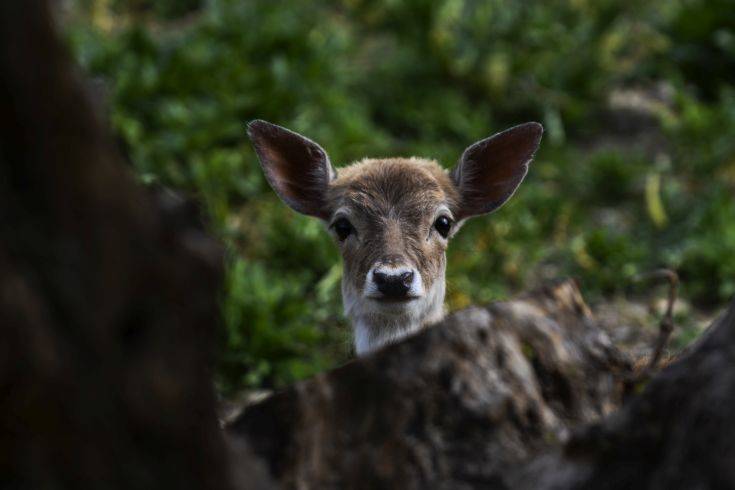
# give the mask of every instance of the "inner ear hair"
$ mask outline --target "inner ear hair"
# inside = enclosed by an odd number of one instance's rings
[[[282,200],[293,209],[301,213],[327,220],[329,216],[326,194],[330,182],[336,175],[325,150],[315,142],[304,136],[280,126],[261,120],[256,120],[248,123],[248,134],[252,142],[267,181]]]
[[[458,163],[449,174],[460,193],[460,204],[457,219],[462,220],[472,216],[489,213],[497,209],[511,197],[526,175],[530,163],[539,146],[544,128],[537,122],[528,122],[503,131],[473,144],[464,151]]]

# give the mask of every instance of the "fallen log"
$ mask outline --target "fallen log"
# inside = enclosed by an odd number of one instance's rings
[[[273,475],[288,488],[502,488],[506,472],[544,451],[565,442],[574,426],[599,420],[620,406],[633,365],[597,326],[573,281],[562,281],[519,299],[460,311],[417,336],[299,384],[247,409],[226,428],[232,438],[246,440],[257,454],[266,459]]]
[[[572,282],[563,282],[519,299],[461,311],[417,336],[288,389],[247,409],[226,428],[231,439],[244,440],[268,463],[271,474],[287,488],[448,488],[547,489],[650,489],[735,488],[735,320],[735,302],[695,345],[653,377],[647,368],[640,378],[625,355],[616,349],[597,326]]]
[[[512,489],[619,489],[636,488],[654,490],[735,489],[735,363],[735,300],[727,312],[711,326],[701,339],[686,353],[653,378],[641,395],[634,398],[617,413],[602,422],[584,427],[562,447],[531,462],[519,470],[517,478],[510,478]]]

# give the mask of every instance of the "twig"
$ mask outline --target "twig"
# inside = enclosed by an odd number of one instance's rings
[[[660,269],[652,272],[637,275],[634,279],[635,281],[652,280],[658,281],[666,279],[669,283],[669,292],[666,310],[659,324],[659,333],[654,346],[653,354],[646,369],[642,373],[640,378],[647,378],[653,373],[659,363],[664,351],[668,344],[669,340],[674,328],[673,316],[674,306],[676,301],[679,282],[679,278],[677,273],[670,269]]]

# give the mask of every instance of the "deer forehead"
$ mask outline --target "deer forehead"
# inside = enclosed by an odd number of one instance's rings
[[[405,225],[418,224],[432,218],[437,208],[443,206],[452,211],[457,205],[459,198],[457,189],[443,168],[435,161],[417,158],[390,158],[388,159],[366,159],[338,170],[336,179],[329,185],[328,200],[331,211],[348,210],[358,215],[370,225],[380,225],[390,221],[399,221]]]

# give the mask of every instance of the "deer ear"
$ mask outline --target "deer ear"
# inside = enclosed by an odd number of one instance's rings
[[[459,162],[449,174],[460,192],[461,201],[457,219],[463,219],[476,215],[488,213],[497,209],[511,197],[527,173],[529,164],[539,146],[543,130],[541,124],[530,122],[516,126],[477,142],[466,149]]]
[[[307,138],[285,128],[260,120],[256,120],[248,123],[248,133],[258,157],[266,178],[273,189],[285,203],[298,212],[324,219],[328,219],[328,211],[326,201],[326,193],[329,183],[335,175],[326,152],[316,143]]]

